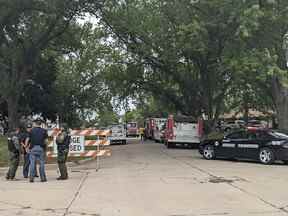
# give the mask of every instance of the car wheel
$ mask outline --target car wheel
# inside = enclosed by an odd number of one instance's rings
[[[225,128],[224,132],[225,131],[227,133],[231,131],[231,129],[232,128],[229,127]]]
[[[206,160],[210,160],[215,159],[215,151],[213,146],[211,145],[205,145],[204,149],[203,150],[203,156]]]
[[[259,153],[259,159],[262,164],[267,164],[265,165],[271,164],[275,161],[275,157],[273,151],[269,148],[262,148]]]
[[[283,160],[283,163],[286,165],[288,165],[288,160]]]

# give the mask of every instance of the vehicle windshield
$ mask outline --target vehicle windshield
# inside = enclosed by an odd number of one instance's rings
[[[136,128],[137,126],[137,124],[135,123],[128,123],[127,126],[131,128]]]
[[[285,138],[283,139],[288,139],[288,135],[286,134],[274,131],[270,132],[269,133],[269,134],[277,138],[283,138],[281,139]]]

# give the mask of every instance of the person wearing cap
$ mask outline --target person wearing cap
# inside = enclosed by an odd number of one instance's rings
[[[24,162],[23,165],[23,176],[24,178],[28,178],[29,173],[30,161],[30,152],[29,145],[30,147],[29,135],[31,131],[33,126],[32,123],[28,123],[26,127],[26,131],[25,132],[21,134],[20,138],[20,142],[22,146],[23,150],[22,149],[23,153]],[[35,165],[35,177],[39,177],[37,173],[37,169]]]
[[[71,137],[69,133],[69,129],[67,125],[67,124],[64,123],[61,128],[60,132],[57,137],[56,139],[57,149],[57,157],[58,167],[60,172],[60,176],[56,179],[59,180],[64,180],[68,179],[68,175],[66,163],[68,156],[69,150],[69,146],[71,141]]]
[[[39,170],[40,174],[41,182],[46,182],[47,180],[45,170],[45,154],[46,146],[48,135],[47,131],[45,129],[41,128],[41,119],[37,119],[35,122],[35,126],[31,131],[28,138],[30,143],[30,148],[29,146],[30,154],[30,174],[29,178],[31,183],[34,182],[36,163],[37,159],[38,160],[40,164],[40,166]]]

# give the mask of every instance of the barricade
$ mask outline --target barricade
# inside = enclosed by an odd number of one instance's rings
[[[106,148],[106,147],[110,145],[110,141],[108,140],[108,136],[111,135],[111,131],[109,130],[83,129],[85,130],[74,130],[70,131],[71,139],[72,140],[70,146],[68,158],[92,158],[97,159],[97,168],[99,165],[99,157],[106,156],[111,156],[111,150]],[[56,138],[60,131],[59,129],[48,130],[48,138],[47,159],[57,158],[57,153]]]

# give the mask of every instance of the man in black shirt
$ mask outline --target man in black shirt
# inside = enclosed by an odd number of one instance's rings
[[[41,182],[46,182],[47,180],[45,172],[45,157],[46,141],[48,137],[47,131],[45,129],[41,128],[41,121],[42,120],[38,119],[35,122],[35,126],[31,131],[29,136],[30,146],[30,182],[34,182],[35,171],[36,161],[39,160],[40,164],[40,172]]]
[[[28,142],[27,138],[29,138],[31,130],[32,130],[32,123],[28,123],[26,126],[26,130],[21,134],[20,141],[21,144],[23,149],[23,156],[24,160],[23,167],[23,174],[24,178],[28,178],[29,173],[30,161],[30,151],[29,147],[30,145],[30,141]],[[37,169],[35,164],[35,177],[39,177],[37,173]],[[27,143],[26,141],[27,139]]]

